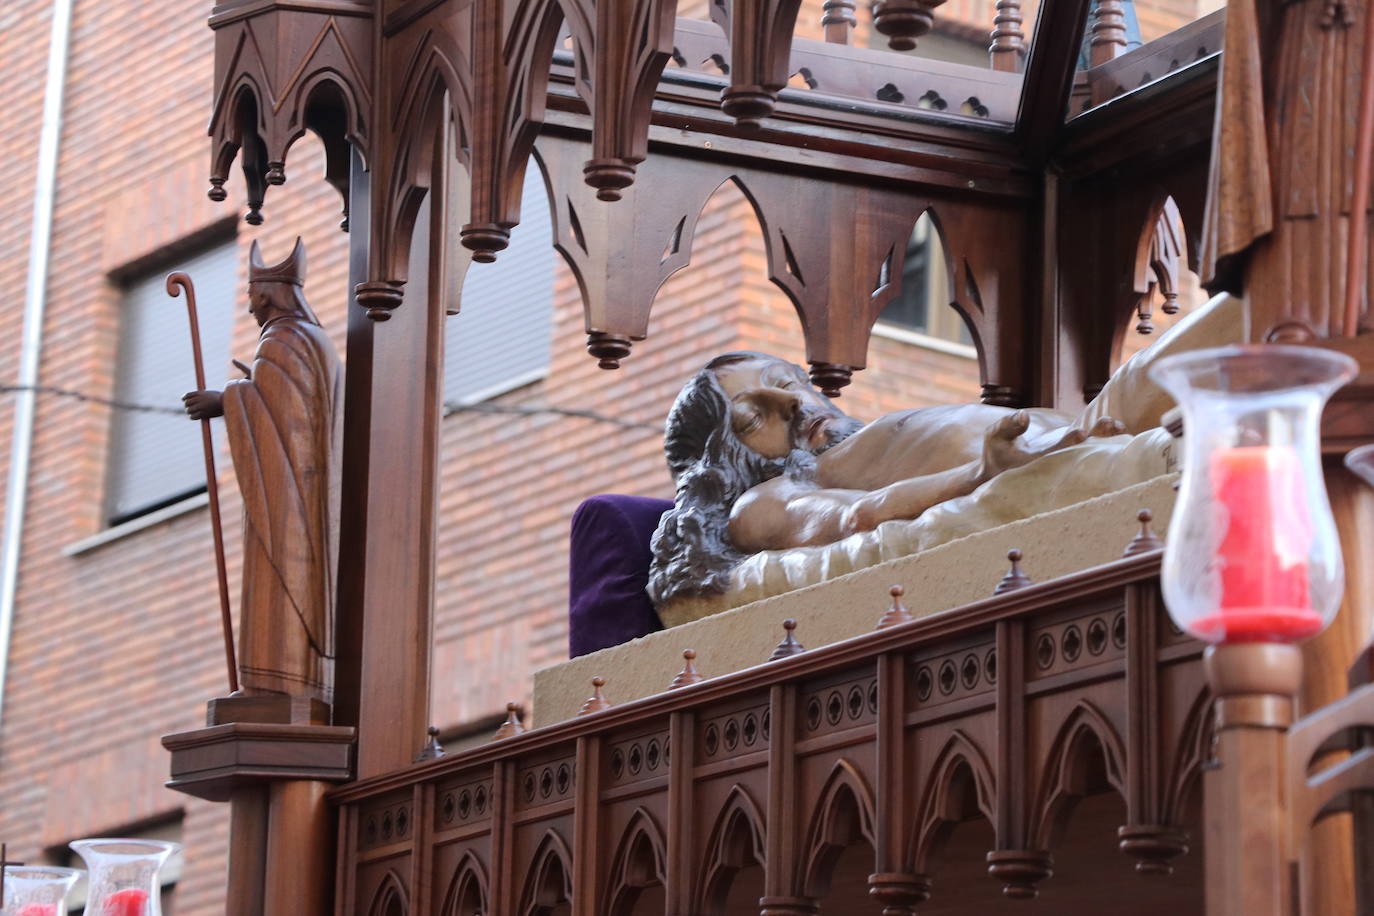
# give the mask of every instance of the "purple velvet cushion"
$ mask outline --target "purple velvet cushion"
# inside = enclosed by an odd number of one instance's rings
[[[651,558],[649,542],[663,513],[672,508],[672,501],[657,498],[609,494],[587,498],[575,511],[571,524],[570,563],[570,658],[629,641],[663,627],[645,591]]]

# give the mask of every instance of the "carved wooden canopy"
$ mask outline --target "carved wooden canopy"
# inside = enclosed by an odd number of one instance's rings
[[[988,30],[992,68],[975,68],[843,44],[854,20],[852,2],[827,1],[822,24],[828,42],[793,37],[800,0],[717,0],[708,7],[713,22],[677,18],[676,0],[231,0],[215,7],[216,71],[210,195],[218,199],[236,155],[246,173],[250,222],[259,222],[268,187],[286,181],[289,147],[308,129],[320,135],[327,151],[327,178],[347,199],[350,143],[364,160],[370,177],[368,272],[356,295],[371,319],[384,320],[402,303],[412,232],[425,195],[444,181],[463,253],[448,260],[451,289],[460,289],[467,262],[496,260],[520,218],[524,170],[537,159],[552,201],[556,243],[581,285],[590,353],[612,369],[646,333],[657,288],[689,261],[697,217],[708,197],[725,182],[736,182],[753,206],[764,230],[770,277],[792,299],[801,320],[814,380],[833,395],[864,365],[870,327],[899,290],[907,242],[916,219],[930,211],[947,252],[954,307],[964,315],[980,350],[985,400],[1006,405],[1054,398],[1032,340],[1043,331],[1046,164],[1066,148],[1065,121],[1089,0],[1047,0],[1039,12],[1034,42],[1023,41],[1019,0],[1001,0]],[[874,26],[894,48],[908,48],[931,27],[940,0],[882,0],[874,5]],[[1104,2],[1092,21],[1094,60],[1119,43],[1119,4]],[[1151,193],[1126,233],[1131,258],[1149,208],[1158,213],[1165,196]],[[1187,215],[1200,213],[1201,197],[1170,189]],[[1181,128],[1160,129],[1136,116],[1136,127],[1164,140]],[[1106,366],[1092,366],[1082,383],[1100,382]],[[1092,86],[1094,100],[1124,90]],[[1070,335],[1096,342],[1101,333],[1087,329]],[[1211,84],[1192,100],[1209,104]],[[1140,291],[1122,289],[1128,309]],[[1130,81],[1129,66],[1112,79]]]

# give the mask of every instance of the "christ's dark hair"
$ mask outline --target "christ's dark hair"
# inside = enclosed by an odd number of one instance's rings
[[[664,455],[676,483],[675,507],[663,515],[651,542],[652,558],[647,592],[657,606],[683,595],[719,594],[728,587],[730,571],[746,556],[731,545],[726,534],[730,512],[736,500],[751,488],[783,472],[785,461],[762,457],[737,439],[730,426],[730,402],[716,378],[715,369],[751,359],[771,359],[763,354],[739,350],[714,358],[684,386],[670,410],[665,425]]]

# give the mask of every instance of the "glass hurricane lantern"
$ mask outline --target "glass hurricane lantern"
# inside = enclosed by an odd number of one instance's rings
[[[0,903],[0,916],[67,916],[66,896],[81,875],[80,870],[41,866],[4,866],[4,896]]]
[[[1356,373],[1356,362],[1342,354],[1313,347],[1249,344],[1183,353],[1160,361],[1150,375],[1177,400],[1183,414],[1183,473],[1177,506],[1170,524],[1161,576],[1164,599],[1174,622],[1193,636],[1210,643],[1292,643],[1312,637],[1330,624],[1340,605],[1344,584],[1340,545],[1323,478],[1320,454],[1320,415],[1329,397]]]
[[[85,911],[86,916],[161,916],[159,872],[169,857],[181,848],[179,844],[165,841],[128,839],[84,839],[69,844],[85,861],[89,870],[88,896]]]

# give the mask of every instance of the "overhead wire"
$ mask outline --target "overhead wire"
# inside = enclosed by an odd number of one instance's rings
[[[555,416],[577,418],[614,425],[626,429],[638,429],[662,432],[662,425],[624,419],[588,409],[561,407],[549,405],[513,405],[484,402],[475,403],[445,402],[443,406],[444,417],[457,413],[520,416]],[[179,416],[185,415],[184,408],[133,402],[56,386],[0,384],[0,393],[33,392],[103,406],[116,410]]]

